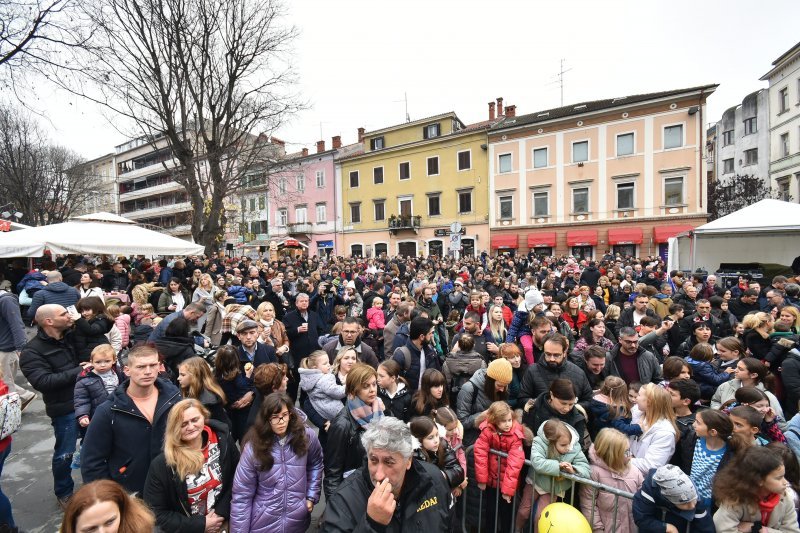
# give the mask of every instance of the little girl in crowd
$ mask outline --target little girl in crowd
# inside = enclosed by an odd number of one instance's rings
[[[627,385],[622,378],[615,376],[608,376],[604,381],[602,387],[593,397],[589,405],[589,411],[591,415],[590,435],[593,439],[603,428],[612,427],[628,435],[642,435],[642,429],[639,425],[631,423],[631,405],[629,401]]]
[[[590,478],[594,481],[621,490],[634,493],[640,489],[644,478],[640,471],[630,465],[631,454],[627,436],[614,428],[605,428],[600,430],[589,450],[589,458],[591,465]],[[636,533],[637,529],[632,517],[632,501],[616,497],[602,490],[593,497],[593,489],[585,484],[581,488],[581,509],[585,517],[593,517],[592,531],[612,533]],[[594,500],[594,510],[592,505]]]
[[[533,502],[538,501],[534,524],[538,524],[541,511],[551,503],[551,494],[561,499],[572,486],[570,481],[559,476],[563,472],[584,477],[590,477],[590,466],[581,448],[581,440],[576,430],[566,423],[553,419],[542,424],[534,438],[531,453],[532,468],[529,469],[525,488],[517,515],[517,527],[521,529],[528,520]]]
[[[446,430],[429,417],[414,417],[409,424],[410,431],[415,438],[414,449],[414,455],[416,459],[435,464],[441,471],[451,489],[455,489],[461,485],[465,478],[465,470],[459,462],[454,451],[447,440],[443,438]]]
[[[413,394],[412,398],[411,405],[414,416],[429,416],[433,410],[449,405],[449,396],[445,393],[446,381],[444,374],[438,370],[430,368],[425,370],[422,376],[420,389]]]
[[[643,431],[643,435],[629,437],[633,457],[632,464],[644,474],[648,473],[651,469],[666,465],[674,454],[677,438],[679,434],[675,420],[675,414],[670,393],[662,387],[649,383],[640,388],[636,403],[632,409],[632,422],[640,425]]]
[[[734,399],[727,402],[721,406],[722,410],[727,412],[738,406],[749,406],[756,410],[759,414],[760,420],[758,424],[759,430],[756,438],[763,441],[760,445],[765,445],[769,442],[779,442],[786,443],[786,439],[780,427],[783,421],[773,409],[769,398],[764,391],[756,387],[747,386],[739,388],[734,395]]]
[[[511,526],[512,500],[517,489],[519,475],[525,460],[523,445],[524,433],[522,427],[514,418],[510,406],[501,400],[491,403],[485,414],[487,418],[478,425],[481,432],[474,446],[475,474],[478,488],[487,492],[482,501],[486,502],[486,524],[498,523],[498,531],[509,531]],[[490,454],[490,450],[505,452],[509,456],[499,460],[495,455]],[[497,469],[499,465],[502,473],[502,480]],[[501,497],[497,498],[499,490]]]
[[[662,372],[664,380],[660,383],[663,387],[668,388],[669,384],[672,380],[683,379],[691,379],[692,375],[691,368],[682,357],[674,356],[669,356],[664,361],[662,368]],[[631,402],[635,404],[635,396]],[[636,392],[638,393],[638,388]]]
[[[125,378],[123,374],[117,366],[116,353],[110,344],[102,344],[92,350],[90,358],[91,366],[86,368],[78,375],[74,390],[74,412],[83,435],[97,407],[102,404]]]
[[[247,419],[249,412],[249,406],[242,406],[240,400],[249,392],[253,391],[254,387],[252,379],[253,367],[251,363],[247,363],[243,373],[240,366],[237,348],[231,345],[223,345],[217,351],[214,374],[217,381],[222,388],[227,400],[225,408],[232,423],[231,432],[235,439],[240,442],[246,433],[247,427]]]
[[[385,326],[385,318],[382,307],[383,307],[383,300],[379,297],[375,297],[372,302],[372,306],[367,311],[368,328],[372,330],[377,338],[381,338],[383,334],[383,330]]]
[[[128,347],[130,342],[130,330],[131,332],[130,314],[126,314],[122,309],[131,309],[127,306],[121,307],[115,304],[112,304],[107,307],[107,314],[114,320],[114,324],[120,333],[121,337],[121,344],[122,348]]]
[[[408,422],[411,416],[411,403],[412,395],[409,391],[408,385],[405,379],[400,376],[401,370],[400,364],[391,359],[389,359],[379,364],[377,371],[378,396],[382,400],[385,409],[383,414]]]
[[[97,346],[110,343],[106,336],[114,325],[113,320],[108,315],[103,300],[97,297],[86,297],[77,301],[75,308],[80,315],[75,321],[75,330],[73,336],[74,347],[80,362],[89,361],[92,350]]]
[[[740,435],[733,433],[733,425],[727,414],[716,410],[703,410],[696,413],[694,429],[697,436],[690,471],[690,478],[697,489],[699,501],[707,508],[711,508],[712,500],[712,484],[715,476],[720,468],[727,464],[733,454],[737,453],[750,446],[750,442]]]
[[[797,515],[791,495],[787,490],[788,483],[785,477],[785,467],[781,455],[769,449],[760,447],[750,447],[742,453],[741,457],[719,472],[714,483],[714,494],[719,507],[713,518],[717,533],[738,533],[743,531],[796,533],[800,532]]]
[[[463,426],[451,408],[447,407],[443,407],[434,411],[433,416],[436,423],[445,428],[445,438],[453,450],[460,465],[463,471],[467,472],[466,456],[463,447]],[[459,497],[467,485],[468,481],[465,475],[463,482],[457,487],[453,489],[453,496]]]
[[[328,354],[321,349],[313,352],[302,361],[298,370],[300,377],[300,386],[307,394],[312,407],[321,418],[325,420],[325,427],[341,411],[344,405],[343,401],[345,397],[345,386],[337,384],[335,376],[331,372],[331,367]]]

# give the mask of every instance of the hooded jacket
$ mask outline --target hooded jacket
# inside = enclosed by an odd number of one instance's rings
[[[20,367],[24,375],[34,389],[41,393],[45,404],[46,414],[52,418],[72,413],[74,409],[74,391],[76,379],[82,369],[78,364],[78,360],[71,343],[71,332],[66,332],[62,339],[55,339],[49,336],[40,328],[34,338],[26,344],[20,357]]]
[[[652,310],[662,321],[669,314],[669,307],[674,303],[671,297],[660,293],[650,299],[648,303],[648,309]]]
[[[412,413],[411,403],[412,395],[405,383],[398,381],[398,387],[394,395],[390,396],[388,392],[380,387],[378,390],[378,396],[382,401],[384,405],[384,416],[392,416],[406,422],[410,420]]]
[[[676,445],[676,429],[667,419],[660,419],[639,436],[629,437],[631,453],[633,457],[630,464],[634,467],[639,469],[643,474],[661,466],[668,464],[675,451]],[[632,410],[632,423],[641,425],[644,415],[635,404]]]
[[[153,460],[148,472],[143,492],[143,499],[153,511],[156,517],[157,524],[162,531],[170,531],[190,533],[205,533],[205,515],[191,515],[186,480],[178,477],[177,472],[167,464],[165,456],[162,452]],[[228,518],[230,514],[232,485],[239,460],[239,452],[227,426],[210,418],[205,424],[216,433],[220,450],[219,462],[220,466],[221,489],[214,504],[213,509],[217,515]]]
[[[479,369],[486,368],[486,363],[479,353],[475,351],[467,352],[457,351],[449,355],[442,366],[442,371],[445,377],[449,393],[456,396],[464,382],[468,381]]]
[[[733,506],[722,504],[713,516],[713,521],[717,533],[736,533],[740,531],[738,527],[741,522],[761,523],[761,513],[756,505],[748,506]],[[779,503],[772,511],[767,523],[762,525],[772,531],[784,533],[800,533],[800,529],[794,503],[794,498],[788,488],[780,497]]]
[[[323,469],[323,451],[315,432],[309,428],[304,428],[309,450],[300,457],[293,450],[289,438],[284,442],[275,442],[272,449],[273,467],[268,470],[262,470],[250,444],[246,443],[233,481],[233,497],[231,502],[230,531],[241,533],[260,533],[305,531],[310,524],[310,515],[306,506],[306,499],[318,504],[320,498]]]
[[[653,475],[657,469],[652,469],[646,475],[641,488],[634,496],[632,507],[632,513],[633,519],[640,531],[651,533],[666,533],[666,524],[673,524],[679,533],[715,533],[715,528],[709,511],[699,502],[694,510],[686,511],[678,509],[675,505],[662,496],[660,487],[653,480]]]
[[[576,407],[571,410],[566,414],[562,414],[552,408],[548,400],[549,392],[543,392],[536,400],[534,406],[528,411],[523,413],[523,424],[533,431],[533,428],[540,428],[543,423],[550,419],[557,419],[565,423],[574,429],[581,436],[585,434],[587,422],[586,417],[582,411]]]
[[[499,488],[502,494],[513,497],[516,492],[520,473],[525,461],[525,457],[523,449],[524,433],[521,425],[513,419],[511,429],[507,432],[501,432],[486,419],[480,425],[481,432],[474,446],[474,454],[476,481],[495,488]],[[505,452],[508,456],[498,460],[498,456],[491,454],[490,450]],[[502,473],[502,479],[499,478],[498,467]]]
[[[600,491],[595,494],[592,488],[587,485],[582,485],[580,503],[582,513],[587,517],[593,517],[592,531],[607,533],[637,533],[638,529],[632,517],[632,501],[626,498],[616,498],[608,492]],[[642,473],[636,468],[628,466],[626,472],[620,473],[612,471],[598,455],[593,444],[589,450],[589,458],[591,465],[590,480],[615,488],[635,494],[641,487],[644,480]],[[592,504],[594,498],[594,511]]]
[[[405,477],[395,512],[389,525],[383,526],[372,520],[367,513],[367,502],[374,489],[367,467],[360,468],[345,480],[339,489],[331,497],[326,507],[321,528],[322,533],[407,533],[434,532],[443,533],[449,530],[451,518],[450,505],[450,490],[444,477],[436,466],[413,458],[411,466],[405,473]]]
[[[28,311],[27,316],[29,320],[35,319],[36,312],[41,305],[50,304],[59,304],[66,308],[75,304],[79,298],[78,290],[62,282],[53,282],[36,291],[32,298],[32,302]]]
[[[83,369],[77,378],[77,381],[74,387],[74,410],[76,419],[80,419],[83,416],[92,416],[98,406],[105,402],[110,395],[106,390],[102,377],[90,369]],[[124,382],[126,378],[124,374],[114,364],[110,371],[116,374],[120,385]]]
[[[178,337],[164,336],[155,341],[159,354],[163,358],[165,366],[170,370],[173,380],[177,380],[178,374],[178,368],[181,363],[187,359],[197,355],[194,348],[194,340],[189,337]]]
[[[542,356],[535,364],[528,367],[523,378],[517,403],[522,406],[530,399],[534,399],[544,392],[548,391],[551,383],[556,379],[561,378],[567,379],[572,382],[579,402],[586,408],[592,398],[592,389],[584,371],[566,358],[555,368],[551,368]]]
[[[723,370],[718,370],[709,362],[696,360],[690,356],[686,356],[685,361],[692,370],[692,377],[699,386],[701,391],[701,398],[706,399],[710,399],[721,384],[729,381],[734,374],[728,373]]]
[[[538,429],[532,445],[531,456],[531,461],[533,468],[529,469],[527,477],[528,483],[547,493],[554,493],[561,498],[571,488],[572,482],[562,477],[559,466],[559,462],[569,462],[575,470],[575,475],[588,478],[590,474],[590,467],[587,459],[581,449],[581,440],[576,430],[572,426],[565,424],[571,435],[570,450],[565,454],[552,459],[548,457],[549,443],[544,433],[544,421]]]
[[[324,374],[316,368],[308,369],[300,367],[298,370],[300,377],[300,388],[307,393],[312,405],[314,409],[320,416],[326,420],[331,420],[341,411],[343,404],[342,400],[345,398],[345,386],[336,384],[336,377],[332,374]]]
[[[88,429],[81,451],[81,472],[85,484],[98,479],[110,479],[119,483],[129,492],[142,492],[150,463],[162,451],[168,413],[174,404],[181,400],[180,391],[170,382],[160,378],[155,381],[155,386],[158,390],[158,397],[152,424],[147,420],[127,393],[130,381],[117,388],[107,401],[98,407]]]

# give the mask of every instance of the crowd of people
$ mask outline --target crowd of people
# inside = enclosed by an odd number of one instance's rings
[[[593,531],[800,531],[800,413],[800,287],[796,278],[740,279],[728,288],[713,274],[667,271],[660,257],[624,258],[607,254],[595,262],[571,257],[483,256],[472,258],[349,258],[285,257],[275,261],[227,257],[167,259],[66,257],[44,262],[33,272],[20,262],[0,266],[0,386],[19,394],[23,409],[40,393],[55,436],[52,470],[55,496],[65,510],[63,531],[93,531],[113,519],[121,531],[187,531],[307,531],[313,510],[323,498],[322,531],[460,531],[463,522],[469,530],[528,531],[551,501],[571,502],[590,520]],[[572,475],[636,494],[632,502],[571,484]],[[11,505],[0,490],[0,522],[14,526]],[[10,437],[0,442],[0,469],[10,450]],[[84,485],[76,492],[70,471],[79,467]],[[19,367],[33,390],[14,383]],[[26,337],[25,322],[37,327],[32,340]]]

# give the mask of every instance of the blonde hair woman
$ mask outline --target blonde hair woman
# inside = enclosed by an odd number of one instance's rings
[[[742,339],[743,344],[751,356],[763,361],[771,349],[772,345],[770,338],[774,325],[774,319],[771,314],[763,312],[759,312],[754,314],[745,316],[743,322],[745,329]]]
[[[632,423],[640,425],[644,434],[640,436],[629,436],[631,452],[633,456],[631,463],[645,475],[652,469],[667,464],[674,452],[679,433],[675,421],[675,415],[670,394],[665,388],[649,383],[640,388],[636,402],[632,409]]]
[[[209,274],[202,274],[199,278],[196,289],[194,291],[192,298],[192,302],[200,302],[205,306],[206,312],[198,321],[197,326],[201,332],[204,324],[205,324],[208,312],[210,311],[214,304],[214,295],[219,289],[214,287],[213,280]]]
[[[345,384],[346,378],[350,371],[358,361],[356,352],[350,345],[345,347],[341,348],[337,354],[332,366],[331,373],[333,373],[336,378],[338,386]]]
[[[226,425],[209,418],[209,413],[197,399],[184,399],[173,406],[168,415],[164,444],[164,451],[151,462],[142,497],[156,515],[156,522],[162,531],[196,531],[219,532],[230,511],[231,489],[239,457],[239,453]]]
[[[261,340],[266,343],[274,347],[277,355],[282,363],[290,364],[292,358],[288,356],[290,348],[289,339],[285,327],[281,321],[276,319],[276,312],[274,306],[271,302],[265,301],[258,306],[257,311],[257,316],[264,329],[261,334]]]
[[[193,398],[199,400],[210,413],[210,417],[224,423],[230,428],[231,422],[224,409],[226,398],[224,391],[214,378],[209,366],[202,357],[192,357],[179,364],[178,371],[178,380],[183,398]]]

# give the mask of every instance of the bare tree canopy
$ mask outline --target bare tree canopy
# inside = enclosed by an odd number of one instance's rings
[[[194,239],[211,251],[220,244],[225,224],[224,202],[229,195],[237,190],[247,173],[265,172],[273,157],[266,135],[282,124],[288,116],[300,107],[297,98],[290,93],[295,79],[288,52],[296,33],[294,28],[282,26],[282,6],[274,0],[100,0],[86,4],[85,8],[96,29],[93,47],[82,57],[82,79],[73,78],[64,83],[73,91],[102,104],[137,124],[138,134],[147,139],[166,138],[179,165],[176,180],[186,188],[193,210],[191,225]]]
[[[709,180],[708,189],[709,222],[715,220],[746,207],[766,198],[781,199],[779,192],[771,188],[770,183],[763,178],[753,175],[737,175],[722,183],[718,180]]]
[[[51,145],[33,120],[23,112],[8,106],[0,106],[0,195],[1,203],[11,205],[15,210],[23,213],[22,222],[32,225],[40,225],[63,222],[79,210],[96,191],[100,178],[89,173],[79,166],[81,162],[80,156],[67,148]]]

